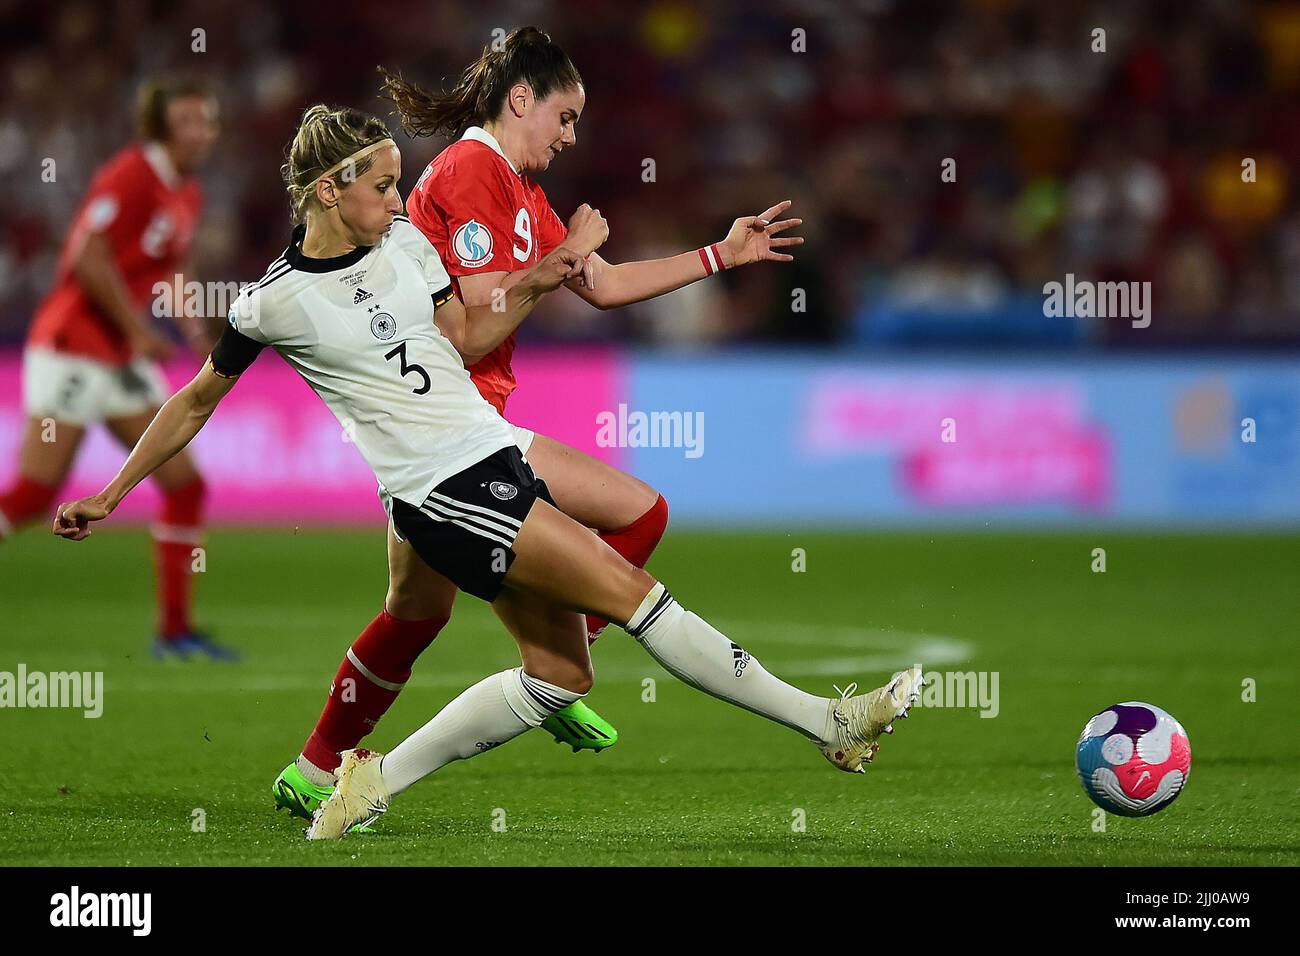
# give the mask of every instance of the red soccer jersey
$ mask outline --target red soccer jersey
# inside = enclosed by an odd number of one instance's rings
[[[161,281],[170,283],[185,259],[201,209],[202,195],[196,179],[180,179],[158,144],[132,144],[115,155],[96,172],[61,250],[54,288],[39,306],[28,336],[28,344],[89,357],[114,365],[128,362],[131,352],[118,328],[90,302],[72,273],[72,262],[90,233],[100,232],[108,239],[114,263],[123,277],[133,303],[145,310],[155,298],[154,285]]]
[[[530,268],[561,244],[568,231],[549,204],[541,188],[528,177],[515,172],[494,139],[479,127],[471,127],[461,139],[448,147],[430,162],[406,200],[409,219],[433,243],[453,281],[464,275],[513,271]],[[510,364],[516,340],[514,333],[468,370],[479,391],[504,417],[505,403],[517,384]]]

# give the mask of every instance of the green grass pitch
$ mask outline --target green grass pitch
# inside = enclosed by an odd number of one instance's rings
[[[80,546],[32,530],[0,546],[0,670],[103,670],[105,713],[95,721],[68,710],[0,709],[6,785],[0,807],[0,864],[101,865],[506,864],[991,865],[1232,865],[1300,863],[1299,537],[1278,535],[1018,534],[740,534],[671,530],[651,566],[683,603],[717,624],[772,670],[812,692],[830,695],[832,682],[876,686],[896,667],[920,658],[928,670],[998,672],[1000,713],[989,720],[973,708],[922,708],[899,726],[866,776],[837,773],[800,736],[693,691],[668,676],[623,633],[612,628],[593,650],[597,681],[588,701],[619,727],[622,741],[604,755],[573,754],[539,731],[430,777],[397,800],[375,834],[328,845],[306,844],[300,821],[272,812],[269,784],[310,731],[341,653],[378,609],[385,588],[381,531],[220,530],[211,534],[198,592],[201,623],[247,655],[242,665],[159,665],[148,658],[153,586],[146,536],[139,529],[105,527]],[[1101,833],[1074,774],[1072,748],[1088,716],[1128,698],[1157,703],[1182,720],[1192,742],[1193,768],[1187,789],[1170,808],[1146,820],[1108,817]],[[368,743],[388,749],[471,682],[518,661],[512,643],[482,603],[462,596],[452,623],[418,664],[411,684]],[[1107,551],[1106,573],[1090,571],[1095,546]],[[792,572],[793,548],[806,549],[806,571]],[[1246,678],[1256,681],[1256,702],[1242,701]],[[643,701],[645,677],[656,680],[654,702]],[[204,812],[205,832],[193,832],[194,810]]]

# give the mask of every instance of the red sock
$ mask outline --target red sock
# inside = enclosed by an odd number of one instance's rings
[[[58,488],[41,484],[19,475],[9,489],[0,495],[0,539],[6,536],[32,520],[48,514],[52,520],[51,506]]]
[[[351,646],[334,678],[325,707],[302,751],[304,757],[321,770],[334,771],[340,763],[339,752],[354,748],[373,728],[395,700],[409,677],[415,660],[429,646],[449,619],[437,618],[413,621],[394,618],[384,609],[368,626]]]
[[[599,537],[628,561],[638,567],[643,568],[663,535],[668,524],[668,505],[661,494],[652,507],[630,524],[619,530],[599,533]],[[592,615],[587,615],[588,640],[593,643],[597,635],[609,623],[603,619]]]
[[[193,551],[202,544],[202,509],[206,489],[202,479],[198,478],[179,489],[163,492],[163,502],[158,521],[152,528],[156,571],[159,632],[164,639],[174,639],[193,631],[191,619]]]

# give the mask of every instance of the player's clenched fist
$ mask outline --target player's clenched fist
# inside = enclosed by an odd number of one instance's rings
[[[582,281],[587,281],[589,277],[590,265],[584,256],[580,255],[572,249],[562,246],[556,248],[535,267],[540,287],[546,291],[553,290],[569,279],[578,278]]]
[[[75,541],[83,540],[90,535],[89,522],[101,520],[108,516],[109,511],[101,501],[93,496],[61,505],[57,512],[52,531],[57,535]]]
[[[601,246],[606,240],[609,234],[608,224],[598,209],[593,209],[589,204],[583,203],[575,212],[568,222],[568,232],[565,238],[565,245],[585,256],[589,255]]]

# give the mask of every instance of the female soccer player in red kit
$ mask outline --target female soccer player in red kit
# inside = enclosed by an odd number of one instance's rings
[[[791,261],[779,248],[802,243],[802,238],[776,235],[802,223],[800,219],[773,220],[791,204],[779,203],[758,216],[737,219],[723,241],[665,259],[612,264],[593,253],[608,233],[600,213],[583,205],[565,227],[532,177],[576,141],[575,128],[586,102],[582,79],[565,53],[542,31],[529,26],[512,32],[499,50],[485,49],[449,94],[434,94],[385,71],[385,92],[394,102],[407,132],[417,136],[444,133],[461,137],[431,161],[407,197],[408,218],[434,244],[465,305],[488,305],[560,244],[588,257],[584,274],[566,285],[599,309],[615,308],[670,292],[727,268],[762,261]],[[390,583],[384,609],[354,643],[337,674],[325,708],[298,761],[286,768],[275,783],[277,803],[303,815],[328,794],[339,752],[356,746],[396,698],[415,660],[448,621],[457,589],[417,557],[390,523],[388,547]],[[643,568],[667,527],[667,501],[647,483],[553,439],[513,425],[519,449],[551,489],[559,508],[597,534],[631,564]],[[516,382],[511,366],[516,337],[513,329],[485,354],[461,354],[475,386],[503,417]],[[575,748],[602,749],[617,740],[616,731],[581,700],[549,717],[541,726]],[[607,622],[589,614],[584,620],[592,642]],[[355,688],[357,702],[342,701],[343,687]],[[527,627],[527,621],[504,621],[513,632]]]
[[[157,361],[171,355],[171,343],[151,326],[148,314],[158,283],[170,284],[184,268],[203,202],[194,174],[209,156],[217,133],[217,104],[205,87],[194,81],[145,84],[137,117],[140,141],[127,146],[96,171],[59,256],[55,286],[36,311],[24,351],[23,398],[27,420],[16,480],[0,494],[0,539],[36,518],[46,519],[57,491],[69,473],[88,427],[101,421],[125,448],[132,448],[170,392]],[[195,631],[191,619],[191,565],[193,548],[200,542],[204,483],[189,455],[181,455],[155,473],[164,500],[153,532],[159,611],[154,656],[235,656]],[[185,331],[194,350],[205,357],[213,341],[202,322],[193,322]]]

